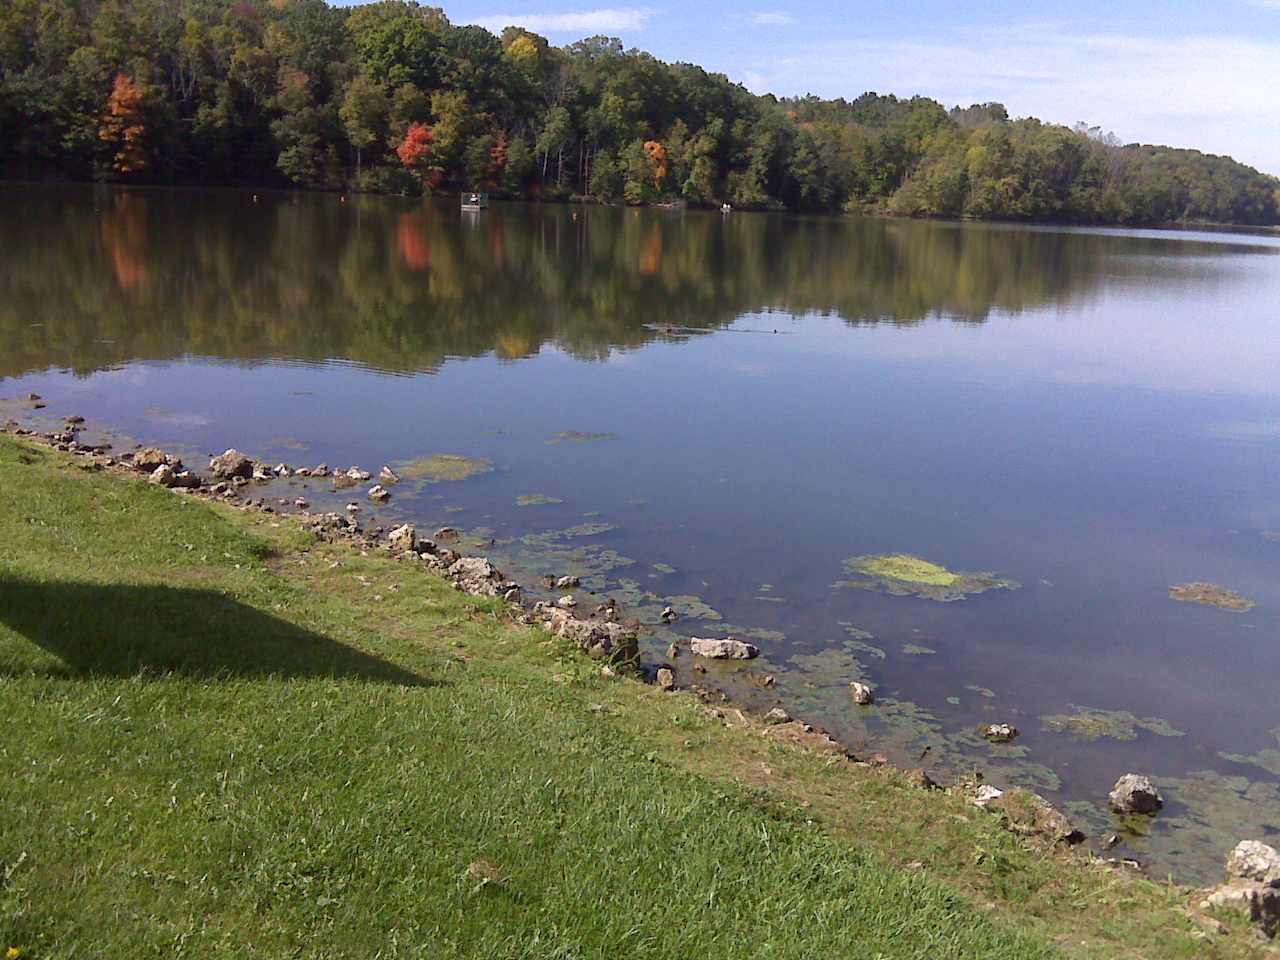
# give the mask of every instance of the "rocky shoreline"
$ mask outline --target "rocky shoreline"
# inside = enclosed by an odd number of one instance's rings
[[[221,502],[249,512],[292,517],[317,538],[330,543],[343,543],[361,551],[380,550],[449,581],[458,590],[478,597],[502,599],[512,622],[538,628],[569,643],[599,662],[606,677],[626,673],[671,692],[682,689],[671,661],[643,664],[638,640],[644,627],[636,620],[625,620],[612,598],[584,612],[571,591],[554,601],[529,601],[524,590],[484,556],[465,556],[446,545],[462,539],[458,530],[442,526],[429,537],[420,537],[414,524],[406,523],[392,529],[362,527],[359,500],[347,504],[345,513],[311,513],[309,501],[252,496],[256,488],[283,478],[330,479],[335,491],[354,489],[376,480],[370,472],[354,466],[342,472],[325,464],[296,468],[284,463],[267,466],[233,448],[211,458],[206,477],[188,468],[179,457],[156,447],[141,446],[116,454],[111,444],[82,443],[79,438],[85,423],[78,415],[64,418],[61,430],[41,431],[8,420],[2,431],[83,459],[82,468],[143,479],[177,494]],[[1266,938],[1280,931],[1280,852],[1253,839],[1243,841],[1227,856],[1226,883],[1197,893],[1188,909],[1209,928],[1218,922],[1204,913],[1213,909],[1243,910]],[[697,683],[687,686],[714,720],[751,730],[776,742],[828,754],[862,767],[891,767],[881,754],[861,760],[828,733],[775,707],[759,717],[731,703],[726,693]],[[982,782],[980,773],[956,782],[975,806],[1000,816],[1007,829],[1052,845],[1072,846],[1085,840],[1063,813],[1038,794],[1020,787],[1003,790]],[[1109,806],[1120,815],[1154,817],[1164,804],[1156,786],[1145,776],[1124,774],[1109,795]],[[732,637],[686,639],[685,648],[695,659],[694,674],[705,673],[697,658],[749,660],[759,655],[758,647]],[[401,478],[386,465],[377,473],[376,481],[364,490],[364,498],[375,504],[387,503]],[[924,768],[900,771],[914,785],[923,790],[941,789]],[[982,734],[999,743],[1018,736],[1011,724],[992,724]],[[545,589],[572,591],[578,587],[577,577],[544,577]],[[851,683],[851,700],[864,706],[875,702],[867,684]],[[1099,860],[1116,869],[1142,869],[1136,861],[1126,859]],[[34,393],[23,399],[32,410],[44,408],[44,401]],[[685,650],[673,642],[667,651],[667,661],[677,660]],[[1115,835],[1098,839],[1104,850],[1115,844]],[[661,616],[665,624],[679,616],[668,607]]]

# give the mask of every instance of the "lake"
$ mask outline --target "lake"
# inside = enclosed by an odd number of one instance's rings
[[[329,195],[9,186],[0,189],[0,415],[29,417],[13,400],[33,390],[47,398],[49,420],[81,413],[98,432],[200,455],[234,446],[275,464],[396,467],[406,476],[385,508],[364,507],[366,524],[453,525],[538,596],[542,574],[575,574],[652,627],[644,644],[656,664],[673,637],[734,635],[760,645],[762,658],[693,675],[687,654],[675,662],[682,683],[710,681],[755,706],[782,705],[842,739],[856,753],[953,776],[978,768],[996,785],[1025,784],[1062,805],[1090,835],[1121,834],[1115,852],[1192,883],[1214,877],[1235,841],[1280,834],[1280,237],[1252,234],[1101,230],[502,204],[468,215],[452,204]],[[904,552],[1003,586],[952,600],[954,588],[907,595],[849,560]],[[1125,771],[1152,774],[1168,802],[1154,823],[1121,823],[1106,812],[1106,792]],[[1256,605],[1240,612],[1171,599],[1170,586],[1203,581],[1229,588]],[[341,509],[353,492],[298,480],[274,484],[270,496],[306,495],[316,509]],[[987,744],[979,724],[1012,722],[1022,733],[1012,744]],[[876,706],[853,705],[847,685],[858,678],[876,687]],[[658,616],[669,603],[683,615],[668,628]]]

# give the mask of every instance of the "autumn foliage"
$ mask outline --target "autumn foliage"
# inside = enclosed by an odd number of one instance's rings
[[[144,145],[146,130],[143,120],[146,97],[146,92],[139,84],[126,74],[119,72],[116,76],[99,129],[99,139],[115,148],[112,164],[115,170],[121,173],[133,173],[146,169],[147,161]]]
[[[409,127],[402,141],[395,150],[404,167],[418,174],[426,181],[431,176],[431,165],[434,149],[435,134],[432,127],[424,123],[414,122]]]
[[[659,189],[668,172],[669,164],[667,151],[663,144],[657,141],[650,140],[644,143],[644,149],[648,157],[651,166],[655,187]]]

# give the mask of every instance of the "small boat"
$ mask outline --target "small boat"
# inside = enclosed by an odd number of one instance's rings
[[[461,201],[461,209],[464,211],[480,211],[487,208],[489,203],[488,194],[472,192],[462,194]]]

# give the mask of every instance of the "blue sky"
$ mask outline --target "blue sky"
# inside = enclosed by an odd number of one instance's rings
[[[1217,0],[1213,2],[1024,2],[1020,3],[864,0],[841,4],[832,0],[723,0],[678,4],[583,3],[524,0],[461,0],[442,4],[453,23],[480,23],[496,32],[509,23],[522,23],[560,45],[588,35],[605,32],[666,60],[691,61],[727,75],[757,92],[853,97],[864,91],[930,95],[949,105],[1000,99],[1013,114],[1069,124],[1082,120],[1115,132],[1122,140],[1165,143],[1228,155],[1280,175],[1280,0]]]

